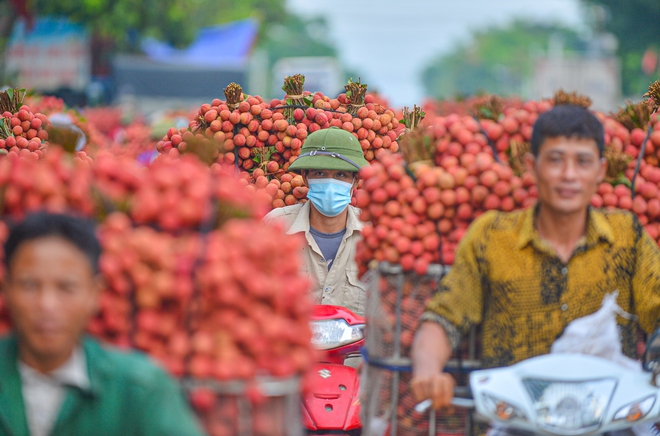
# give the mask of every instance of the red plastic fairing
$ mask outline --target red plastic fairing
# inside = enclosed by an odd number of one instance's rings
[[[302,422],[305,429],[313,431],[318,430],[318,429],[312,418],[309,413],[306,407],[303,406],[301,416],[302,414]],[[304,406],[304,401],[303,404]]]
[[[359,395],[356,395],[356,397],[352,403],[348,412],[344,430],[348,431],[352,430],[361,429],[362,425],[360,417],[361,413],[361,405]]]
[[[342,365],[327,364],[315,364],[312,369],[313,373],[311,379],[310,388],[303,398],[303,406],[314,424],[305,428],[330,431],[359,428],[359,407],[359,375],[354,368]]]
[[[364,344],[364,339],[360,339],[362,340],[341,347],[328,350],[323,357],[323,362],[335,363],[339,364],[343,364],[345,359],[349,355],[358,355],[360,351]]]
[[[314,305],[312,313],[311,320],[344,319],[349,325],[364,324],[366,319],[341,306],[325,305]]]

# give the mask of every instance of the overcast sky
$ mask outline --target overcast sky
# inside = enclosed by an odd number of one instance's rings
[[[554,22],[578,28],[582,25],[582,11],[577,0],[359,0],[287,0],[290,10],[304,17],[325,16],[331,29],[327,39],[338,47],[340,58],[347,68],[362,75],[362,81],[383,92],[395,107],[420,103],[424,95],[420,80],[420,73],[434,56],[450,51],[457,42],[468,41],[472,31],[495,25],[505,24],[517,18],[527,18],[532,21]]]

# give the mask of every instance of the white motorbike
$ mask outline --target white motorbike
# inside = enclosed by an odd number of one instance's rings
[[[460,407],[475,408],[479,417],[489,421],[495,432],[532,434],[581,436],[611,433],[658,434],[651,424],[660,421],[660,388],[656,386],[656,378],[660,372],[660,329],[653,334],[648,342],[643,371],[630,370],[603,358],[579,354],[550,354],[532,358],[504,368],[473,371],[470,376],[470,387],[473,400],[454,398],[453,405]],[[430,407],[430,400],[418,404],[417,410],[422,411]]]

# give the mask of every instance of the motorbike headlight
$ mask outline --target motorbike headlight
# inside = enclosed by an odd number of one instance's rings
[[[653,395],[629,404],[619,409],[614,416],[614,420],[622,420],[624,419],[630,422],[638,421],[646,416],[651,410],[655,402],[655,397]]]
[[[542,427],[549,427],[560,433],[571,433],[577,431],[599,426],[616,386],[616,379],[605,379],[581,382],[565,382],[529,379],[525,379],[524,384],[533,401],[536,412],[537,424]]]
[[[484,393],[483,396],[484,403],[486,410],[499,419],[503,421],[508,421],[514,419],[527,420],[525,414],[517,407],[503,400],[491,395]]]
[[[312,345],[320,350],[328,350],[350,344],[361,340],[364,336],[363,332],[364,328],[364,324],[354,325],[350,325],[343,319],[330,319],[332,320],[312,321],[310,325],[312,333]]]

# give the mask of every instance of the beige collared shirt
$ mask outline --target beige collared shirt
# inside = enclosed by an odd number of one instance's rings
[[[67,386],[73,386],[85,389],[90,386],[84,353],[81,348],[76,348],[67,362],[59,368],[48,374],[44,374],[32,368],[19,360],[18,364],[22,385],[22,391],[27,421],[31,436],[45,436],[49,435],[55,423],[65,397]]]
[[[277,221],[282,223],[288,234],[303,233],[307,243],[303,249],[304,264],[301,270],[313,280],[312,296],[315,303],[335,305],[345,307],[360,315],[364,315],[366,295],[365,287],[358,279],[358,269],[355,260],[356,243],[361,239],[361,232],[363,225],[359,219],[360,210],[352,206],[348,206],[346,231],[330,269],[328,270],[327,262],[310,231],[310,213],[311,203],[307,202],[273,210],[264,218],[265,222]]]

